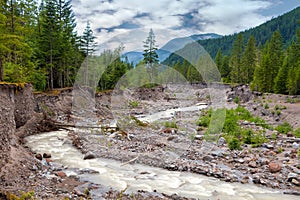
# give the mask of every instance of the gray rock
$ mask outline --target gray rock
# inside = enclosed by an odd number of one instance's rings
[[[206,161],[211,161],[215,158],[211,157],[213,156],[207,155],[203,157],[203,160]]]
[[[289,173],[288,176],[288,180],[286,181],[291,182],[292,182],[293,179],[297,179],[297,174],[295,173]]]
[[[298,149],[300,146],[300,144],[299,144],[295,142],[291,145],[294,145],[292,146],[294,149]]]
[[[217,143],[218,146],[222,146],[226,144],[226,142],[225,138],[221,137],[220,137]]]
[[[86,153],[83,159],[85,160],[89,159],[93,159],[97,157],[96,156],[93,152],[90,151]]]

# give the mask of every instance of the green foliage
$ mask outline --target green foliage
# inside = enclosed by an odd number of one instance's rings
[[[264,106],[265,109],[269,109],[269,106],[267,102]]]
[[[243,129],[239,124],[240,121],[246,121],[253,122],[260,126],[267,128],[270,128],[268,124],[266,124],[264,120],[258,117],[253,117],[249,111],[245,107],[239,106],[235,109],[229,109],[231,110],[221,109],[213,110],[211,109],[202,111],[201,115],[199,119],[198,125],[204,127],[208,127],[205,134],[205,139],[209,138],[215,139],[215,135],[222,132],[228,143],[230,149],[240,149],[240,145],[243,143],[250,144],[254,147],[261,146],[261,144],[265,142],[266,138],[264,132],[255,132],[250,129]],[[220,123],[216,120],[214,120],[215,124],[211,124],[212,118],[214,115],[218,120],[222,115],[226,115],[224,125]]]
[[[277,130],[279,133],[286,134],[291,131],[292,131],[292,127],[288,122],[284,122],[282,125],[279,125],[274,129]]]
[[[150,67],[152,67],[153,64],[158,63],[158,56],[156,52],[157,51],[157,47],[155,43],[156,43],[155,36],[155,35],[152,29],[150,29],[148,37],[147,38],[145,42],[144,40],[144,54],[143,52],[144,59],[144,63]]]
[[[165,127],[168,128],[176,128],[177,130],[178,127],[176,123],[176,121],[166,121],[164,124]]]
[[[208,127],[210,123],[212,111],[214,110],[210,109],[208,110],[202,110],[200,116],[198,123],[198,126]]]
[[[233,101],[235,102],[233,103],[239,104],[240,101],[238,96],[236,96]]]
[[[143,122],[135,117],[133,116],[130,117],[138,126],[145,127],[149,125],[148,123]]]
[[[129,105],[131,108],[135,108],[139,106],[139,102],[137,101],[129,101]]]
[[[230,150],[241,150],[242,148],[241,149],[241,144],[238,138],[234,137],[230,139],[229,138],[228,146]]]
[[[300,138],[300,127],[298,128],[293,131],[293,135],[298,138]]]
[[[34,200],[34,191],[30,191],[26,193],[24,192],[21,193],[23,194],[19,197],[13,194],[9,193],[7,195],[7,199],[10,200]]]
[[[292,98],[288,97],[286,100],[287,103],[291,103],[291,104],[295,103],[300,102],[300,99],[298,98]]]

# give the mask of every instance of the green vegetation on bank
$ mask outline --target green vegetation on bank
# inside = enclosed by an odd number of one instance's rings
[[[221,134],[226,140],[228,144],[230,149],[240,149],[241,144],[249,144],[254,147],[259,146],[266,141],[265,134],[264,136],[264,131],[254,131],[249,128],[246,129],[241,127],[239,123],[245,122],[249,123],[253,123],[264,128],[271,128],[264,120],[258,117],[252,116],[250,112],[242,106],[239,106],[235,109],[231,109],[229,110],[224,108],[222,109],[212,110],[214,109],[204,110],[201,114],[198,124],[199,126],[208,127],[205,134],[208,138],[212,135],[216,135],[220,136],[216,130],[218,130],[220,125],[213,120],[214,124],[210,124],[213,113],[220,113],[216,115],[221,115],[225,114],[226,115],[223,127],[222,126]]]

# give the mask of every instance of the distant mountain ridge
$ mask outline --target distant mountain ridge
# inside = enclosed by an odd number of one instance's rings
[[[166,59],[174,52],[178,50],[183,48],[184,46],[188,44],[196,41],[222,37],[223,36],[213,33],[208,33],[206,34],[197,34],[186,37],[175,38],[167,42],[164,46],[157,50],[157,53],[159,58],[159,62],[163,62]],[[127,57],[127,61],[134,64],[134,65],[138,64],[142,59],[143,61],[143,52],[141,52],[132,51],[124,54],[123,55],[124,58]]]
[[[300,19],[300,7],[298,7],[293,10],[278,17],[272,19],[258,26],[241,32],[244,38],[244,42],[246,43],[252,34],[255,38],[258,45],[263,44],[267,41],[270,40],[271,36],[275,31],[279,30],[282,35],[283,43],[286,48],[292,41],[296,34],[297,27],[299,26],[298,22]],[[210,54],[212,58],[215,58],[218,50],[221,49],[223,55],[230,55],[231,50],[238,33],[234,34],[225,36],[218,38],[214,38],[203,40],[198,40],[198,43],[203,46],[206,51]],[[170,66],[177,62],[183,60],[179,56],[173,53],[162,63]],[[181,51],[185,52],[189,50],[186,49]],[[183,48],[189,48],[188,46]]]

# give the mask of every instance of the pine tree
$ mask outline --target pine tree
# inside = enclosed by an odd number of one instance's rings
[[[145,64],[149,67],[152,67],[152,65],[158,63],[158,56],[156,52],[157,51],[157,47],[155,43],[156,43],[155,36],[155,35],[152,29],[150,29],[149,34],[146,40],[145,42],[144,40],[144,54],[143,52],[144,59],[143,59]]]
[[[242,83],[241,70],[242,72],[242,59],[244,43],[244,39],[242,33],[239,33],[233,45],[233,47],[230,60],[231,74],[231,81],[237,83]]]
[[[252,89],[258,91],[265,92],[269,92],[272,90],[273,86],[273,80],[270,79],[271,75],[269,72],[271,67],[270,62],[271,64],[271,60],[269,52],[269,42],[266,42],[262,51],[259,65],[255,68],[254,75],[254,79],[251,85]]]
[[[241,77],[241,82],[244,83],[250,83],[253,79],[254,72],[257,62],[257,61],[256,42],[254,36],[251,36],[248,41],[245,51],[242,57]]]
[[[88,21],[85,29],[81,38],[81,50],[84,52],[85,56],[90,56],[94,53],[96,49],[96,45],[97,45],[95,41],[95,37],[91,28],[90,22]]]
[[[290,47],[290,50],[288,55],[289,57],[288,61],[289,65],[289,69],[288,76],[287,86],[289,94],[300,94],[300,50],[300,29],[298,29],[297,33],[297,37]]]
[[[282,67],[279,70],[278,74],[275,79],[274,92],[276,93],[285,94],[287,93],[288,77],[289,70],[288,61],[288,56],[285,57]]]
[[[90,22],[88,21],[85,29],[81,38],[81,49],[87,58],[84,63],[85,66],[83,67],[85,68],[84,73],[84,84],[88,85],[89,73],[89,65],[91,60],[91,56],[92,56],[96,49],[96,45],[95,38],[96,38],[93,34],[93,32],[90,25]]]
[[[275,31],[277,32],[274,32],[270,40],[268,54],[269,52],[270,58],[270,64],[269,71],[265,72],[268,73],[270,81],[270,85],[268,91],[269,92],[274,92],[273,87],[271,87],[271,85],[274,86],[275,82],[275,79],[277,75],[279,70],[283,63],[283,46],[282,37],[279,31]]]

